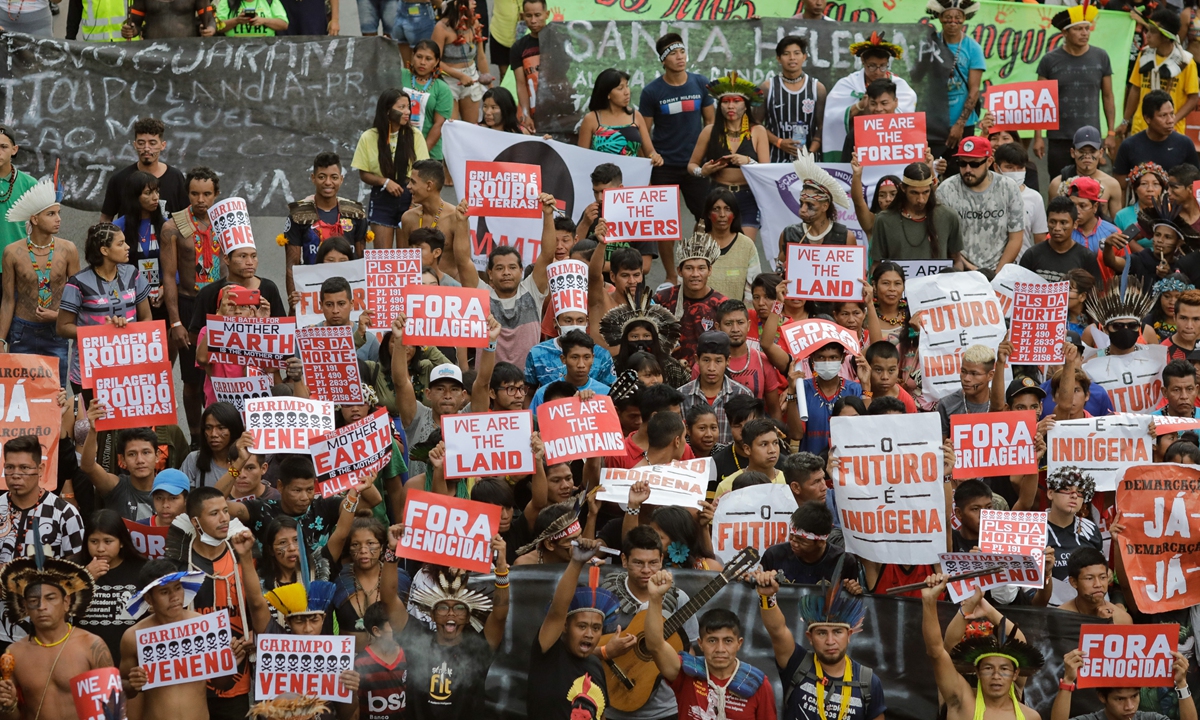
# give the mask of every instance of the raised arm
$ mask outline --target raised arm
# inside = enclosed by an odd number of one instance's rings
[[[973,696],[974,692],[966,681],[955,668],[944,646],[944,641],[937,610],[937,600],[946,588],[946,576],[942,574],[933,574],[926,579],[927,587],[922,590],[922,602],[923,608],[922,631],[927,653],[932,662],[934,677],[939,690],[951,710],[956,710],[964,705],[964,699],[968,694]]]
[[[483,412],[490,407],[490,384],[496,361],[496,344],[503,328],[493,315],[489,314],[487,319],[489,346],[480,350],[476,357],[476,379],[472,387],[471,396],[471,406],[475,412]]]
[[[777,594],[779,586],[775,571],[758,571],[753,573],[754,578],[760,598],[760,612],[762,620],[770,638],[776,664],[781,667],[787,667],[796,649],[795,639],[782,612],[777,606]]]
[[[391,328],[394,336],[400,346],[398,350],[392,353],[392,375],[397,405],[402,424],[406,427],[414,420],[418,410],[418,401],[409,375],[406,349],[403,345],[404,328],[406,320],[405,315],[401,312],[393,319]]]
[[[98,400],[93,400],[87,412],[89,431],[81,452],[80,469],[91,481],[101,497],[107,497],[119,483],[119,478],[108,472],[96,462],[97,450],[97,440],[96,421],[107,413],[107,407]]]
[[[265,633],[271,618],[270,608],[260,589],[260,583],[255,566],[253,550],[257,540],[249,530],[243,530],[229,540],[231,545],[236,554],[241,572],[243,586],[248,589],[245,593],[247,614],[254,633]]]
[[[538,432],[534,432],[531,436],[531,448],[534,458],[534,470],[531,481],[531,497],[523,512],[524,519],[531,530],[536,523],[537,516],[548,504],[548,482],[545,471],[544,460],[545,455],[543,443]]]
[[[484,636],[493,651],[497,650],[503,641],[507,619],[509,612],[509,567],[506,559],[507,549],[505,540],[498,534],[492,537],[490,546],[494,561],[495,589],[492,597],[493,609],[484,626]]]
[[[538,644],[544,654],[558,641],[564,630],[569,606],[578,584],[579,576],[585,563],[595,556],[600,545],[596,540],[580,539],[572,550],[572,557],[560,578],[551,602],[538,632]]]
[[[555,248],[557,243],[556,234],[554,226],[554,214],[556,203],[554,196],[544,192],[538,197],[542,207],[543,219],[543,228],[539,255],[534,264],[532,275],[539,292],[546,293],[548,289],[547,267],[553,261]]]
[[[403,536],[404,528],[401,523],[390,527],[388,533],[388,549],[381,559],[383,563],[383,575],[381,579],[380,595],[388,610],[390,623],[394,632],[399,633],[407,624],[409,617],[404,602],[398,597],[398,560],[395,554],[396,547]]]
[[[1077,385],[1075,373],[1080,364],[1079,350],[1071,343],[1065,343],[1064,348],[1064,363],[1061,373],[1058,390],[1054,395],[1056,405],[1054,417],[1058,420],[1064,420],[1069,419],[1070,408],[1073,404],[1073,398]]]
[[[453,247],[448,250],[452,253],[461,286],[465,288],[479,288],[479,275],[471,256],[471,244],[470,239],[467,200],[464,198],[455,209],[452,217],[455,227]],[[552,233],[551,238],[551,249],[553,250],[554,242]]]
[[[648,580],[650,598],[645,618],[644,636],[647,649],[664,680],[671,682],[677,678],[681,668],[681,657],[669,644],[664,637],[663,599],[673,584],[673,577],[669,571],[659,570]]]

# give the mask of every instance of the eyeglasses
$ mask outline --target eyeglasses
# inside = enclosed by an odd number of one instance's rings
[[[978,168],[986,164],[989,161],[986,158],[972,161],[970,160],[960,160],[959,162],[960,166],[965,166],[974,169]]]
[[[505,385],[497,389],[502,392],[513,397],[526,395],[526,387],[523,385]]]
[[[1072,498],[1082,498],[1083,494],[1076,489],[1068,489],[1064,490],[1060,490],[1054,491],[1061,495]]]
[[[451,613],[460,614],[467,614],[469,610],[468,606],[462,603],[456,603],[452,605],[444,604],[437,605],[434,609],[434,613],[438,615],[446,615]]]
[[[886,71],[889,67],[888,63],[882,63],[880,64],[864,64],[862,68],[866,71],[878,72],[881,71]]]
[[[1137,323],[1125,322],[1127,323],[1111,323],[1110,326],[1114,331],[1125,330],[1138,330],[1141,326]]]
[[[24,466],[13,466],[5,465],[3,469],[6,476],[28,476],[40,474],[38,467]]]

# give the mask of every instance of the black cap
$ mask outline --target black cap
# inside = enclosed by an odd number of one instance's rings
[[[708,331],[701,334],[699,338],[696,352],[697,356],[704,354],[717,354],[729,357],[731,353],[731,346],[729,337],[726,333],[718,331]]]
[[[1041,400],[1045,398],[1047,394],[1035,380],[1027,376],[1017,376],[1009,385],[1005,393],[1006,403],[1011,405],[1016,395],[1026,392],[1032,392]]]
[[[1200,347],[1198,347],[1190,352],[1186,359],[1189,361],[1200,361]]]

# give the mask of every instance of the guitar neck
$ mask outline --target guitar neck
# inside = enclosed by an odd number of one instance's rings
[[[730,581],[722,574],[716,577],[687,602],[676,610],[664,623],[664,638],[669,638],[673,635],[718,592]]]

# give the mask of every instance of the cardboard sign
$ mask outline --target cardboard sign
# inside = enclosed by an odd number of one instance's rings
[[[569,259],[551,263],[547,268],[547,273],[552,309],[555,317],[564,312],[574,311],[586,314],[588,310],[588,269],[586,264],[578,260]]]
[[[125,696],[119,669],[114,667],[102,667],[73,677],[69,680],[76,710],[76,720],[107,720],[114,717],[125,719],[124,711],[116,715],[106,712],[106,706],[114,711],[117,707],[124,708]]]
[[[855,152],[861,166],[907,164],[914,162],[924,162],[927,146],[925,112],[879,115],[859,115],[854,118]]]
[[[467,182],[466,197],[472,216],[483,217],[541,218],[542,214],[539,199],[541,192],[541,167],[537,165],[505,162],[468,161],[466,163]]]
[[[955,479],[965,479],[1038,473],[1038,460],[1035,445],[1037,414],[1031,411],[1003,412],[976,414],[957,414],[950,417],[951,436],[956,456],[954,475]]]
[[[928,397],[939,399],[961,389],[960,369],[962,352],[971,345],[981,344],[995,350],[1006,335],[1007,327],[996,294],[983,274],[973,271],[913,279],[906,283],[905,293],[911,313],[915,316],[920,313],[919,353],[922,364],[922,390]]]
[[[254,436],[255,443],[250,452],[262,454],[304,452],[308,451],[311,439],[334,430],[334,402],[294,398],[268,398],[246,400],[244,416],[246,430]]]
[[[890,261],[899,265],[906,279],[913,278],[923,277],[940,274],[949,268],[953,268],[953,260],[943,260],[931,259],[933,260],[894,260]]]
[[[95,398],[107,406],[107,415],[96,422],[96,430],[108,430],[176,424],[178,420],[174,393],[172,366],[168,360],[134,367],[113,367],[97,368],[93,373],[93,386]]]
[[[943,457],[940,420],[933,412],[914,415],[889,415],[866,417],[833,417],[830,421],[832,456],[832,481],[847,552],[877,562],[909,564],[933,564],[946,548],[945,500],[942,489]]]
[[[334,277],[342,277],[350,284],[353,304],[350,319],[355,326],[360,315],[367,307],[366,259],[359,260],[311,265],[295,265],[292,269],[295,290],[300,296],[298,304],[293,308],[298,328],[308,327],[322,323],[325,319],[320,307],[320,287],[325,280]]]
[[[165,545],[169,528],[139,523],[125,518],[123,521],[130,534],[134,546],[139,553],[152,560],[165,558]]]
[[[227,255],[240,248],[254,248],[255,244],[246,202],[242,197],[230,197],[214,203],[208,211],[213,235],[219,240],[223,253]]]
[[[1139,345],[1134,352],[1124,355],[1107,355],[1094,358],[1084,363],[1082,368],[1092,382],[1101,386],[1108,394],[1116,412],[1125,413],[1147,414],[1152,412],[1164,402],[1161,374],[1168,361],[1168,348],[1161,345]]]
[[[1116,501],[1125,525],[1125,532],[1112,536],[1121,554],[1129,582],[1128,592],[1132,593],[1140,607],[1153,607],[1157,613],[1182,610],[1200,603],[1200,578],[1195,578],[1194,571],[1200,564],[1200,545],[1196,541],[1195,517],[1200,516],[1200,467],[1168,463],[1134,466],[1124,470],[1116,485]]]
[[[1170,433],[1187,431],[1200,429],[1200,419],[1192,417],[1158,416],[1154,416],[1154,423],[1156,437]]]
[[[1011,83],[1000,85],[992,85],[984,91],[984,105],[995,120],[989,132],[1011,130],[1054,130],[1059,128],[1058,101],[1058,84],[1056,80]]]
[[[1034,285],[1048,283],[1045,279],[1036,273],[1015,263],[1008,263],[998,271],[990,284],[998,297],[1005,319],[1012,319],[1012,314],[1015,285],[1020,282]]]
[[[1047,512],[1017,511],[1004,511],[989,509],[982,509],[980,515],[978,546],[982,551],[990,553],[1004,553],[1030,555],[1044,555],[1047,539]]]
[[[836,246],[797,244],[789,244],[787,248],[787,264],[788,298],[809,300],[861,302],[863,297],[863,282],[866,266],[866,246]]]
[[[677,185],[660,185],[662,186],[628,187],[604,190],[602,209],[607,228],[607,241],[612,242],[678,240],[681,236],[679,190]]]
[[[1149,432],[1150,415],[1116,414],[1108,416],[1058,421],[1049,431],[1047,437],[1047,470],[1049,474],[1064,466],[1074,466],[1094,476],[1097,493],[1116,490],[1117,478],[1121,470],[1137,465],[1153,462],[1153,438]]]
[[[422,271],[421,248],[365,249],[367,309],[372,313],[371,320],[372,327],[384,330],[390,329],[392,321],[403,309],[402,289],[410,285],[420,285],[422,281]]]
[[[125,368],[168,360],[166,325],[162,320],[129,323],[121,330],[109,324],[78,328],[76,344],[79,352],[79,364],[82,388],[89,389],[93,388],[92,377],[93,371],[98,368],[125,367]]]
[[[415,285],[402,289],[403,302],[406,319],[403,343],[405,345],[480,348],[488,346],[488,315],[490,311],[490,298],[487,290],[478,289]]]
[[[42,474],[38,482],[41,488],[52,491],[58,488],[58,462],[62,415],[57,399],[60,390],[59,365],[57,358],[35,355],[1,353],[0,358],[0,432],[7,439],[27,434],[35,435],[42,447]],[[2,468],[3,449],[0,442],[0,468]],[[8,488],[0,476],[0,489]]]
[[[303,363],[306,383],[313,398],[339,404],[363,404],[361,381],[353,335],[354,328],[350,326],[326,327],[328,326],[300,328],[296,333],[300,356]]]
[[[355,637],[348,635],[331,636],[327,635],[303,636],[276,634],[260,634],[257,639],[257,666],[255,674],[255,695],[258,700],[267,700],[289,693],[311,697],[330,702],[351,703],[356,696],[341,682],[340,674],[352,669],[355,652]]]
[[[239,378],[230,378],[210,377],[215,396],[218,402],[227,402],[234,405],[241,415],[245,410],[245,402],[250,399],[271,398],[271,389],[273,385],[273,377],[262,374],[255,374]]]
[[[1180,629],[1177,624],[1118,625],[1098,624],[1080,626],[1080,648],[1084,661],[1078,672],[1077,688],[1102,687],[1173,687],[1173,653],[1177,651]]]
[[[386,408],[380,408],[370,415],[336,431],[310,439],[309,448],[317,472],[316,495],[320,497],[328,497],[339,494],[365,481],[388,464],[391,458],[392,444],[392,427]]]
[[[537,410],[538,427],[545,451],[545,463],[551,465],[591,457],[618,457],[626,455],[624,436],[621,430],[620,421],[611,398],[605,395],[597,395],[585,403],[575,396],[541,404]]]
[[[856,333],[835,323],[825,320],[811,318],[793,322],[783,326],[780,331],[783,342],[789,353],[797,360],[805,359],[816,350],[830,343],[842,344],[848,354],[857,355],[860,351],[859,341]]]
[[[532,412],[528,410],[509,412],[460,413],[441,416],[441,428],[446,450],[444,470],[447,479],[509,475],[526,475],[534,472],[533,457],[530,441],[533,430]]]
[[[209,360],[239,365],[284,369],[287,365],[287,360],[296,354],[295,334],[296,330],[295,318],[289,317],[243,318],[222,316],[210,314],[206,316],[206,336],[209,349],[213,356]]]
[[[698,509],[704,500],[709,481],[713,478],[714,468],[711,458],[700,458],[661,465],[650,465],[630,469],[614,468],[604,468],[601,472],[601,490],[595,495],[598,500],[618,503],[622,505],[628,502],[629,489],[636,482],[644,480],[650,484],[650,496],[646,503],[657,506],[669,505]]]
[[[1033,284],[1016,283],[1014,290],[1014,301],[1010,337],[1014,350],[1008,362],[1014,365],[1064,365],[1064,345],[1067,328],[1069,282]]]
[[[727,563],[742,549],[752,546],[762,551],[776,544],[788,542],[791,516],[798,507],[789,485],[772,483],[747,487],[729,492],[720,498],[712,523],[712,550],[723,563]]]
[[[957,603],[972,596],[977,589],[986,592],[995,587],[1010,585],[1032,588],[1041,588],[1044,584],[1044,565],[1041,557],[1017,554],[973,553],[941,553],[939,557],[943,573],[958,574],[980,570],[997,565],[999,570],[990,574],[961,580],[953,580],[946,585],[951,601]]]
[[[491,538],[499,532],[501,509],[497,505],[457,498],[419,490],[411,490],[406,495],[404,524],[405,532],[396,549],[396,556],[487,574],[492,569]]]
[[[145,670],[149,680],[143,689],[151,689],[236,674],[237,663],[230,645],[231,635],[228,610],[222,609],[198,617],[135,631],[137,665]]]

